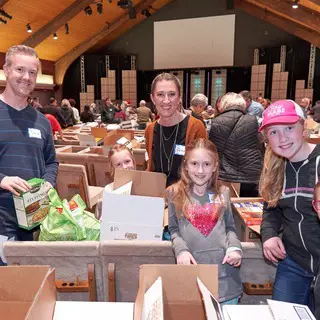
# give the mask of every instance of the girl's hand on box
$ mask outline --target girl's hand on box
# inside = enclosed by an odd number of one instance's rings
[[[190,252],[186,251],[183,251],[177,258],[177,264],[180,265],[190,265],[191,263],[195,265],[197,264],[197,263],[193,257]]]
[[[240,266],[242,258],[240,250],[235,250],[226,254],[223,260],[222,264],[223,264],[227,263],[231,265],[231,266],[238,267]]]
[[[28,183],[28,182],[21,178],[16,176],[7,176],[3,178],[0,183],[0,188],[12,192],[14,195],[19,196],[19,192],[18,191],[24,192],[28,191],[31,187]]]

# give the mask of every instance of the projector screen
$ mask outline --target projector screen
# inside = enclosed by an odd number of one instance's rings
[[[221,16],[164,21],[154,22],[154,69],[209,67],[218,67],[233,66],[234,60],[235,24],[235,15],[225,15]]]

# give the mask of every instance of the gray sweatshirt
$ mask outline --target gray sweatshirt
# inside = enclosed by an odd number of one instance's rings
[[[223,186],[222,193],[222,204],[216,202],[221,202],[217,196],[212,202],[212,193],[208,193],[200,197],[190,192],[191,205],[188,208],[189,220],[184,216],[180,217],[181,211],[177,217],[174,204],[169,200],[168,206],[169,216],[169,229],[173,244],[173,248],[176,257],[184,251],[190,252],[198,264],[217,264],[219,268],[218,276],[219,278],[219,301],[223,302],[240,296],[242,292],[242,285],[239,273],[239,269],[227,264],[222,265],[222,262],[228,248],[237,248],[241,249],[241,244],[235,233],[235,227],[230,202],[229,189]],[[220,214],[211,214],[217,207]]]

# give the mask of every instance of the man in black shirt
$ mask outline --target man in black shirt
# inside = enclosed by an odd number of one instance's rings
[[[53,97],[52,96],[49,100],[49,105],[46,106],[41,109],[40,112],[44,114],[50,114],[54,116],[58,121],[60,125],[62,128],[66,128],[67,126],[66,120],[65,119],[57,103],[57,100]]]
[[[104,123],[109,124],[116,123],[120,123],[121,120],[119,119],[115,119],[115,113],[121,111],[115,107],[111,102],[111,100],[108,96],[105,101],[106,101],[105,106],[103,106],[101,113],[101,121]]]

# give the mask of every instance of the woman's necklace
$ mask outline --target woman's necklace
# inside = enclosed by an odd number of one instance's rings
[[[161,170],[162,174],[164,172],[163,168],[162,153],[164,153],[165,157],[167,160],[168,177],[170,176],[173,162],[174,154],[174,150],[176,143],[178,133],[179,129],[179,124],[181,123],[178,123],[173,131],[174,133],[175,131],[175,136],[172,147],[169,153],[169,155],[167,154],[165,146],[165,141],[167,141],[173,136],[173,132],[167,140],[165,136],[164,137],[163,129],[161,125],[160,126],[160,160]]]

